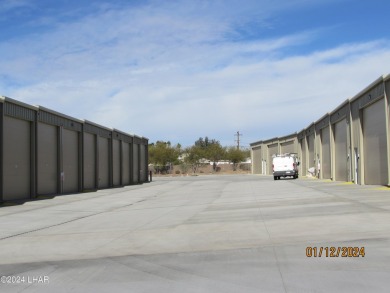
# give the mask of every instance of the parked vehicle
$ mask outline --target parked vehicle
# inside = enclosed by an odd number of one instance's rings
[[[297,154],[293,153],[287,153],[285,154],[277,155],[273,157],[273,172],[274,180],[278,180],[282,177],[293,177],[291,178],[297,179],[299,175],[298,169],[299,163],[297,156]]]

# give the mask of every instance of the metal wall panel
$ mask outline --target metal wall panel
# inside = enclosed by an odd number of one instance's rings
[[[363,124],[364,158],[364,163],[365,167],[364,174],[365,184],[370,184],[387,185],[388,183],[387,148],[386,123],[385,102],[383,98],[381,100],[363,109]]]
[[[301,155],[301,160],[300,164],[301,168],[300,172],[302,176],[305,176],[307,173],[307,160],[306,141],[305,139],[301,139],[300,141]]]
[[[78,192],[79,190],[79,137],[78,132],[65,129],[63,129],[62,136],[62,144],[63,172],[61,177],[63,184],[63,192],[65,193]]]
[[[130,144],[122,141],[122,184],[124,185],[128,185],[131,183],[130,180],[130,168],[131,164],[130,157]]]
[[[146,171],[147,173],[146,164],[147,164],[146,157],[146,149],[144,149],[148,146],[141,144],[140,147],[140,182],[146,182]]]
[[[296,153],[295,147],[294,145],[294,141],[288,141],[290,142],[285,142],[281,144],[281,154],[290,153]]]
[[[321,129],[321,143],[322,151],[321,166],[322,178],[327,179],[331,179],[331,161],[330,140],[330,131],[329,126],[325,127],[326,128]]]
[[[346,119],[344,119],[334,124],[334,129],[335,151],[335,181],[348,181],[347,156],[347,126]]]
[[[3,161],[4,167],[3,171],[4,181],[4,193],[3,200],[27,199],[30,198],[30,184],[31,180],[30,175],[30,164],[31,130],[30,121],[21,120],[5,116],[4,121]]]
[[[253,155],[252,163],[253,165],[253,174],[262,174],[262,158],[261,151],[262,151],[261,147],[256,147],[255,149],[254,147],[252,151]]]
[[[120,144],[121,143],[119,140],[115,139],[113,141],[113,185],[116,186],[120,186],[121,184],[121,163]]]
[[[84,153],[83,157],[84,171],[83,177],[84,181],[84,189],[88,190],[95,189],[97,188],[96,183],[96,135],[88,133],[84,133]]]
[[[133,183],[138,183],[139,179],[139,144],[133,144]]]
[[[278,154],[278,144],[268,145],[268,175],[272,175],[273,173],[273,168],[272,164],[273,160],[272,156]]]
[[[37,193],[41,195],[44,194],[56,194],[58,191],[58,178],[59,174],[58,165],[58,130],[56,126],[49,125],[44,123],[38,123],[37,127],[38,131],[37,136],[37,178],[38,176],[37,185]]]
[[[110,184],[109,177],[110,172],[109,169],[110,156],[109,155],[109,139],[103,137],[99,137],[98,140],[98,162],[99,160],[98,169],[99,179],[98,184],[98,188],[108,188]]]
[[[308,147],[308,169],[314,167],[316,168],[315,163],[315,157],[314,153],[315,147],[315,137],[314,133],[307,137]]]

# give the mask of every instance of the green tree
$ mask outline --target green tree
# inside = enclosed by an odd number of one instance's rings
[[[236,171],[237,169],[238,164],[245,160],[247,156],[246,155],[246,151],[241,150],[236,148],[237,147],[229,147],[226,155],[228,160],[232,163],[233,163],[233,170]]]
[[[169,166],[173,164],[178,164],[178,158],[181,152],[181,147],[179,143],[175,146],[171,146],[171,142],[158,141],[155,143],[149,144],[149,163],[154,165],[160,170],[164,170]]]
[[[196,173],[198,169],[201,164],[201,161],[204,157],[204,151],[201,146],[193,145],[195,146],[187,147],[183,152],[184,158],[184,162],[187,164],[191,165],[191,166],[193,173]]]

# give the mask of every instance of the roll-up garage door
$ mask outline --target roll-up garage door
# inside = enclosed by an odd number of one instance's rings
[[[300,142],[302,156],[301,161],[301,172],[302,176],[305,176],[307,173],[307,155],[306,144],[306,140],[304,139],[303,138]]]
[[[140,181],[142,182],[146,182],[146,147],[148,146],[144,145],[140,145]]]
[[[130,183],[130,163],[131,165],[130,158],[130,146],[128,143],[124,142],[122,142],[122,184],[125,185],[129,185]]]
[[[93,134],[88,133],[84,133],[84,189],[88,190],[97,188],[96,187],[96,142],[95,137],[97,137]]]
[[[330,142],[330,133],[329,126],[324,128],[321,131],[321,140],[322,152],[321,165],[321,169],[322,175],[324,179],[330,179],[331,177],[331,163]]]
[[[281,154],[290,153],[296,153],[296,151],[294,145],[294,141],[290,141],[288,142],[282,143],[281,146]]]
[[[57,127],[43,123],[38,123],[38,131],[37,138],[38,142],[37,153],[37,163],[38,169],[37,176],[38,178],[37,191],[39,195],[46,194],[56,194],[58,191],[58,178],[59,174],[58,165],[58,153],[57,140],[58,134]]]
[[[268,175],[272,175],[273,173],[273,166],[272,162],[273,160],[272,156],[278,154],[278,144],[268,145]]]
[[[386,123],[385,104],[384,99],[383,99],[363,109],[363,130],[364,152],[364,172],[365,184],[369,184],[388,185],[387,149]]]
[[[138,183],[139,177],[139,146],[138,144],[134,144],[133,147],[133,181],[134,183]]]
[[[314,134],[307,136],[308,144],[308,150],[309,154],[308,159],[308,168],[316,167],[315,166],[315,158],[314,154],[315,138]]]
[[[79,192],[79,140],[79,133],[74,131],[63,129],[63,134],[62,138],[63,148],[62,146],[63,154],[63,172],[62,176],[63,184],[63,193]]]
[[[335,180],[340,181],[348,181],[347,164],[347,129],[346,118],[334,124],[335,152]]]
[[[4,139],[3,143],[4,151],[4,190],[4,200],[27,199],[30,197],[30,143],[31,139],[30,137],[31,133],[30,122],[5,116],[3,125],[4,129]]]
[[[113,185],[116,186],[120,186],[120,176],[121,176],[120,172],[121,168],[120,163],[121,159],[120,152],[120,143],[122,143],[118,140],[113,140]]]
[[[109,173],[110,175],[109,166],[109,138],[99,137],[98,140],[98,156],[99,160],[98,169],[99,178],[98,187],[101,188],[108,188],[109,186]]]
[[[258,148],[253,148],[252,152],[253,154],[253,163],[252,161],[253,167],[253,173],[256,174],[262,174],[262,162],[261,151],[261,147],[256,147]]]

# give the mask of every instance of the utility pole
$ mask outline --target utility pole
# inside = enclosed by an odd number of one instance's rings
[[[239,151],[240,147],[240,136],[242,136],[238,130],[237,133],[234,135],[237,136],[237,139],[234,141],[237,142],[237,148]]]

